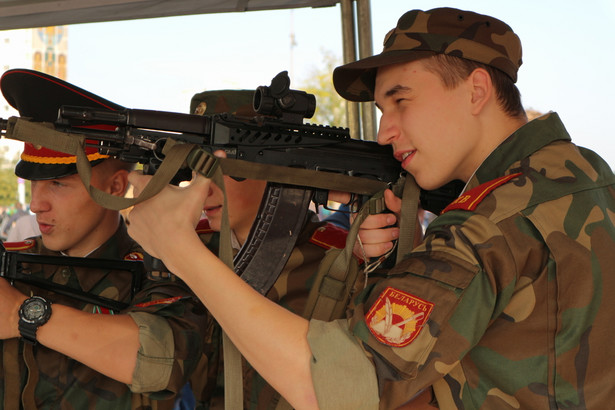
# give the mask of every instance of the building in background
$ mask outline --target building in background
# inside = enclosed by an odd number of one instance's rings
[[[9,30],[0,30],[0,74],[10,69],[21,68],[34,69],[66,80],[67,72],[68,32],[67,26],[57,26],[31,29]],[[23,147],[23,142],[2,138],[0,142],[0,169],[13,168],[19,154]],[[0,93],[0,118],[7,118],[18,115],[17,111],[7,103]],[[24,181],[18,179],[17,188],[15,195],[16,201],[26,207],[26,189]],[[3,179],[0,183],[8,183]]]
[[[67,72],[68,30],[67,26],[58,26],[29,29],[11,30],[0,30],[0,68],[2,73],[10,69],[21,68],[34,69],[66,80]],[[9,148],[0,150],[0,154],[12,158],[17,150],[21,150],[22,142],[1,139],[0,146],[5,146]],[[6,118],[17,115],[17,111],[10,106],[0,93],[0,118]]]

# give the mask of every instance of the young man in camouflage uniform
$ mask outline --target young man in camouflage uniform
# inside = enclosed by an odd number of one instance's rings
[[[185,383],[201,354],[201,327],[205,330],[207,322],[203,307],[181,281],[143,276],[138,294],[132,294],[132,273],[111,268],[29,264],[23,271],[53,284],[37,286],[16,280],[12,287],[6,279],[0,278],[0,340],[2,355],[0,362],[0,408],[11,409],[60,408],[91,409],[172,409],[175,395]],[[118,211],[104,209],[92,200],[76,172],[75,157],[27,143],[15,171],[17,176],[32,181],[31,210],[36,214],[42,235],[19,243],[4,244],[8,250],[54,256],[62,255],[113,260],[142,260],[143,250],[127,233],[125,224]],[[50,122],[64,100],[79,105],[115,107],[115,105],[68,84],[30,71],[12,71],[3,76],[0,86],[8,101],[24,115]],[[127,176],[133,165],[99,155],[95,149],[88,149],[88,158],[92,166],[92,185],[112,195],[123,196],[128,186]],[[31,305],[29,312],[44,307],[51,314],[26,327],[21,308]],[[88,302],[47,289],[54,285],[72,292],[86,292],[95,299]],[[96,297],[102,297],[127,305],[120,312]],[[40,100],[34,90],[40,91],[47,98]]]
[[[312,284],[325,251],[333,247],[343,248],[347,234],[346,230],[325,222],[320,222],[316,214],[309,211],[298,239],[288,260],[266,297],[298,315],[303,315]],[[238,251],[246,242],[258,213],[267,185],[266,181],[246,179],[238,180],[228,176],[223,176],[228,207],[228,221],[231,232],[234,252]],[[213,347],[203,362],[192,378],[193,389],[198,400],[196,408],[224,408],[222,349],[221,331],[218,325],[212,330],[211,341],[206,337],[205,348]],[[251,118],[258,114],[252,109],[254,91],[244,90],[223,90],[221,91],[207,91],[195,95],[191,102],[191,112],[201,115],[210,115],[218,113],[229,113],[237,116]],[[197,229],[202,241],[217,254],[223,215],[224,193],[215,184],[211,183],[207,200],[204,205],[205,218],[199,222]],[[244,395],[244,409],[275,409],[279,396],[244,359],[243,365]]]
[[[192,231],[210,182],[198,177],[186,191],[168,189],[152,202],[134,208],[130,233],[147,249],[162,258],[198,295],[252,365],[297,408],[355,409],[362,408],[395,409],[431,385],[440,408],[490,409],[609,408],[615,393],[615,380],[610,375],[615,364],[612,337],[615,252],[615,177],[609,166],[592,151],[575,146],[555,112],[527,122],[515,84],[521,60],[521,42],[509,26],[491,17],[454,9],[443,8],[427,11],[413,10],[400,17],[397,27],[386,36],[383,53],[335,69],[334,84],[342,96],[357,101],[374,100],[382,113],[378,142],[392,145],[395,156],[424,189],[432,189],[457,178],[468,182],[461,196],[428,226],[424,242],[392,269],[372,278],[377,280],[355,299],[350,319],[330,322],[308,321],[284,311],[254,293],[203,248]],[[397,235],[394,229],[364,230],[361,236],[369,256],[381,253],[379,246]],[[363,228],[380,228],[396,218],[391,214],[369,219]],[[185,239],[173,246],[164,240],[171,230]],[[132,173],[130,178],[139,190],[148,178]],[[399,211],[399,204],[388,191],[386,198],[390,209]],[[178,205],[181,210],[160,220],[160,212]]]

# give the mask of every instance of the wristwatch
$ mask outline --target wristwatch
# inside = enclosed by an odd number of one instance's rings
[[[38,327],[44,325],[49,319],[52,313],[51,302],[40,296],[32,296],[24,301],[20,307],[19,312],[19,320],[18,327],[22,338],[27,342],[32,344],[36,344],[36,334]]]

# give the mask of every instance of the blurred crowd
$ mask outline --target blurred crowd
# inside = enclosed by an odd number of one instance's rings
[[[14,205],[6,207],[0,207],[1,211],[0,216],[0,239],[4,242],[14,242],[21,241],[30,237],[40,235],[40,231],[37,223],[36,222],[36,216],[29,211],[26,206],[17,201]]]

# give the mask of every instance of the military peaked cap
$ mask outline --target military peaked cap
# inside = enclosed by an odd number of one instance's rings
[[[20,116],[29,118],[35,121],[46,122],[53,122],[57,119],[59,108],[64,105],[68,105],[121,111],[123,107],[55,77],[37,71],[25,69],[14,69],[5,72],[0,79],[0,90],[9,104],[19,111]],[[59,178],[77,173],[75,156],[34,145],[26,142],[21,157],[15,169],[15,174],[19,177],[30,180],[42,180]],[[85,151],[93,167],[109,156],[99,154],[96,148],[88,147]]]

